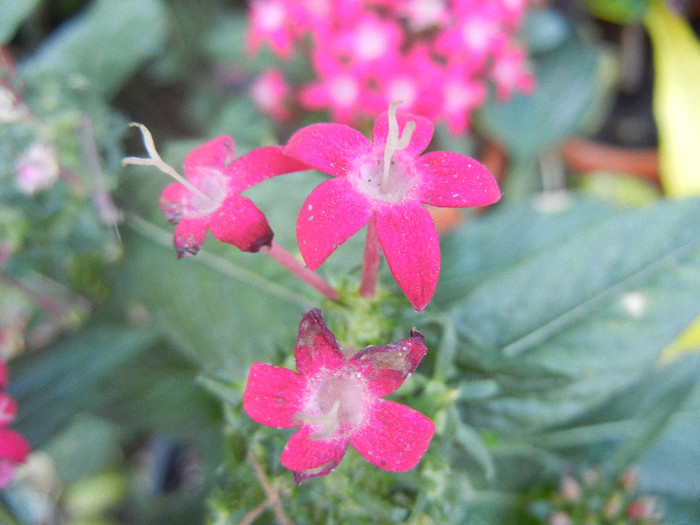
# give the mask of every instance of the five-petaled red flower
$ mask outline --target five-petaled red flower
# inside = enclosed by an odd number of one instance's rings
[[[357,130],[342,124],[324,123],[310,125],[293,134],[285,148],[286,153],[319,170],[334,177],[316,187],[306,200],[298,217],[297,236],[302,257],[311,270],[318,268],[335,249],[370,221],[375,220],[376,233],[389,267],[398,284],[416,310],[420,311],[429,303],[437,284],[440,265],[440,253],[438,237],[431,217],[422,203],[440,207],[468,207],[492,204],[500,198],[500,191],[494,177],[476,160],[457,153],[447,152],[431,152],[421,155],[432,139],[433,125],[427,118],[407,113],[396,113],[396,106],[392,105],[389,110],[378,117],[374,126],[371,142]]]
[[[244,409],[251,418],[262,424],[277,428],[301,427],[291,437],[281,455],[281,463],[293,472],[297,483],[310,477],[327,475],[339,464],[350,444],[369,462],[383,469],[396,472],[407,471],[416,465],[427,449],[434,432],[434,423],[424,415],[404,405],[381,398],[396,390],[415,369],[426,352],[425,339],[418,331],[412,329],[410,337],[385,346],[372,346],[354,353],[342,349],[324,322],[319,309],[303,312],[295,352],[298,372],[257,361],[251,367],[243,400]]]
[[[174,242],[178,257],[196,254],[205,238],[209,229],[218,240],[234,245],[243,251],[256,252],[263,246],[271,244],[273,233],[263,213],[251,200],[239,194],[265,179],[286,173],[307,169],[305,165],[283,154],[281,146],[274,146],[258,148],[234,160],[235,148],[234,138],[227,136],[222,136],[208,142],[191,152],[185,159],[184,170],[186,179],[197,191],[180,183],[174,183],[165,188],[160,199],[160,206],[169,221],[177,224],[174,236]]]

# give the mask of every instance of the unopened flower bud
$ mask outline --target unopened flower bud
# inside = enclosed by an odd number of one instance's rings
[[[631,467],[621,474],[619,478],[619,482],[624,489],[629,492],[634,490],[637,486],[639,481],[639,471]]]
[[[549,522],[549,525],[572,525],[572,521],[570,517],[566,512],[558,511],[551,515]]]
[[[577,480],[570,476],[565,476],[561,479],[559,489],[564,499],[569,502],[576,502],[580,500],[581,496],[581,489],[580,485]]]
[[[631,502],[627,508],[627,514],[630,519],[637,520],[642,520],[651,517],[655,504],[655,499],[648,497],[641,498],[638,498]]]

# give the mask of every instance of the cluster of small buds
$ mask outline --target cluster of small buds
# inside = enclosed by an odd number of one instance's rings
[[[253,84],[251,95],[261,109],[273,118],[283,120],[290,116],[288,106],[295,101],[307,110],[328,110],[333,121],[355,125],[375,117],[393,100],[403,100],[405,110],[424,116],[435,122],[444,120],[453,134],[460,134],[468,131],[471,113],[487,101],[489,85],[494,85],[497,99],[506,100],[515,92],[529,93],[535,88],[535,80],[528,61],[528,52],[517,36],[527,7],[536,0],[494,0],[487,2],[476,0],[365,0],[359,1],[301,0],[255,0],[251,3],[249,18],[248,51],[255,55],[265,43],[281,60],[289,60],[297,49],[309,57],[316,79],[293,90],[279,69],[268,70]]]
[[[616,478],[597,467],[588,467],[579,477],[566,473],[560,480],[558,488],[552,492],[548,501],[539,501],[531,507],[531,513],[539,519],[538,523],[553,525],[572,525],[576,524],[593,525],[662,525],[663,516],[654,497],[641,495],[638,488],[639,474],[636,469],[628,469]]]

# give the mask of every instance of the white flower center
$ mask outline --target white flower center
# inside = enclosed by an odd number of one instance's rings
[[[187,195],[187,202],[183,208],[185,215],[191,217],[211,214],[214,211],[221,205],[226,196],[226,178],[215,169],[199,168],[201,170],[205,170],[209,172],[206,176],[201,178],[196,188],[202,193],[189,192]]]
[[[344,437],[350,434],[363,422],[369,399],[367,390],[364,382],[359,374],[348,376],[332,376],[322,379],[306,402],[304,408],[304,412],[295,415],[295,420],[303,424],[311,425],[315,429],[311,435],[312,439],[323,440],[339,437]]]
[[[355,170],[349,175],[348,179],[355,189],[372,199],[392,203],[399,203],[409,196],[415,187],[417,179],[410,160],[400,153],[409,143],[416,126],[414,121],[408,122],[401,131],[396,117],[396,109],[399,103],[395,102],[390,105],[388,112],[388,129],[386,142],[382,158],[378,158],[375,153],[359,161]]]

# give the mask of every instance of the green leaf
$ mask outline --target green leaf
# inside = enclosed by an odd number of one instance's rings
[[[27,355],[17,361],[10,387],[10,391],[21,408],[14,426],[35,446],[40,446],[67,424],[77,412],[94,407],[97,394],[107,378],[115,373],[119,367],[152,344],[155,338],[154,331],[110,326],[99,326],[87,329],[70,338],[61,341],[37,353]]]
[[[89,82],[89,87],[105,95],[112,95],[145,60],[156,55],[163,47],[166,34],[166,12],[161,0],[94,0],[82,14],[75,16],[58,28],[22,66],[22,72],[31,76],[57,76],[71,80],[71,84]]]
[[[572,33],[570,38],[551,51],[533,57],[535,72],[538,84],[536,91],[530,95],[516,94],[510,101],[503,103],[492,100],[479,112],[477,122],[479,129],[505,146],[512,154],[528,157],[565,140],[569,135],[586,127],[595,119],[609,93],[612,80],[602,53]]]
[[[586,0],[587,7],[593,15],[607,21],[623,24],[641,20],[649,8],[649,0]]]
[[[467,404],[472,424],[503,426],[524,431],[568,420],[636,379],[655,362],[662,350],[700,313],[700,234],[694,225],[700,212],[700,203],[695,200],[662,203],[639,210],[603,214],[584,207],[581,212],[588,215],[570,235],[551,218],[553,233],[538,217],[539,213],[531,208],[531,219],[541,224],[541,230],[528,230],[527,218],[520,214],[523,224],[516,226],[496,217],[483,227],[492,232],[499,223],[504,227],[493,242],[503,246],[501,255],[495,248],[487,253],[497,268],[503,258],[513,262],[488,275],[482,275],[479,283],[464,290],[465,296],[448,306],[459,336],[459,362],[466,370],[465,378],[497,380],[501,391],[490,399]],[[540,250],[524,249],[519,258],[509,246],[526,244],[511,235],[519,231],[530,231],[547,239]],[[460,250],[474,252],[483,248],[478,245],[463,244]],[[505,211],[504,218],[512,220],[520,215]]]
[[[257,360],[279,360],[279,349],[291,356],[302,311],[318,304],[319,300],[298,291],[302,284],[288,283],[291,279],[281,267],[262,254],[242,253],[232,246],[216,243],[212,238],[195,257],[177,260],[172,245],[172,233],[147,222],[133,220],[131,230],[124,230],[123,235],[126,251],[125,262],[115,284],[114,300],[124,308],[141,310],[154,321],[156,328],[192,361],[199,364],[204,372],[227,370],[232,380],[246,378],[249,364]]]
[[[2,0],[0,3],[0,44],[6,44],[13,38],[19,27],[32,13],[35,8],[38,4],[40,0]]]

